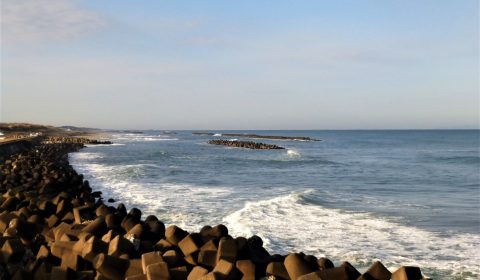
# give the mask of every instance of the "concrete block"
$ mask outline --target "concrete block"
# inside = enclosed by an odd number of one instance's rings
[[[184,238],[188,235],[188,233],[182,229],[174,225],[170,225],[166,230],[165,235],[167,241],[172,244],[176,246],[178,246],[178,243]]]
[[[327,258],[323,257],[317,260],[318,265],[320,269],[324,269],[333,268],[334,266],[333,262]]]
[[[237,247],[236,243],[234,239],[228,239],[222,238],[219,243],[218,247],[216,260],[217,262],[221,259],[225,260],[231,263],[235,263],[237,254]]]
[[[82,206],[73,208],[73,213],[75,221],[75,223],[80,224],[87,220],[91,220],[94,218],[92,212],[93,208],[91,206],[86,205]]]
[[[70,279],[68,271],[68,269],[64,267],[59,266],[55,266],[51,268],[50,279],[53,280],[66,280]]]
[[[81,256],[86,260],[92,262],[97,255],[101,253],[107,253],[109,249],[109,244],[108,244],[94,236],[91,236],[84,244],[84,246],[81,252]]]
[[[238,260],[236,263],[236,267],[237,269],[242,275],[241,279],[244,280],[254,280],[255,278],[255,264],[250,260]]]
[[[146,275],[148,280],[165,280],[170,279],[170,273],[166,262],[159,262],[157,263],[148,265],[147,267],[147,271]]]
[[[61,258],[61,267],[73,269],[71,270],[76,271],[80,271],[84,269],[86,264],[85,262],[80,256],[70,252],[66,252]]]
[[[199,254],[198,255],[198,263],[209,268],[214,268],[217,262],[217,251],[209,250],[200,250]]]
[[[393,273],[391,277],[392,280],[419,280],[423,279],[423,277],[420,268],[411,266],[402,266]]]
[[[101,237],[102,241],[106,242],[107,243],[111,242],[112,239],[118,235],[115,231],[111,230],[110,230],[105,234]]]
[[[161,239],[155,244],[154,248],[157,250],[162,251],[160,252],[165,252],[171,249],[173,249],[174,245],[169,242],[165,239]]]
[[[124,279],[125,271],[128,269],[129,261],[101,253],[94,259],[93,264],[95,269],[100,273],[106,277],[113,280]]]
[[[20,240],[16,239],[9,239],[4,242],[4,243],[1,249],[1,253],[4,261],[7,262],[17,262],[21,260],[25,253],[25,249]]]
[[[125,280],[148,280],[148,279],[146,274],[140,274],[138,275],[130,276],[125,278]]]
[[[164,260],[168,265],[170,267],[176,267],[179,263],[181,259],[178,252],[174,250],[169,250],[162,255],[162,256]]]
[[[350,280],[353,278],[349,278],[348,274],[343,267],[336,267],[338,268],[333,268],[321,270],[304,275],[296,279],[300,280]]]
[[[146,273],[146,269],[148,265],[153,264],[159,262],[164,262],[164,260],[160,252],[158,251],[153,251],[155,252],[151,252],[143,254],[142,253],[141,259],[142,265],[142,269],[143,273]]]
[[[287,271],[291,279],[296,279],[301,276],[309,273],[313,272],[301,255],[297,254],[289,254],[285,259],[284,264]]]
[[[86,225],[82,230],[82,232],[86,232],[96,236],[99,237],[103,236],[107,231],[107,225],[105,221],[104,217],[99,217],[97,218]]]
[[[118,235],[109,243],[108,254],[108,255],[115,256],[119,256],[124,253],[129,254],[134,251],[134,245],[128,240],[122,236]]]
[[[135,238],[141,239],[143,237],[143,233],[144,229],[142,225],[138,223],[129,230],[126,234],[128,236],[133,236]]]
[[[208,274],[208,270],[207,269],[200,266],[195,266],[188,275],[187,280],[195,280],[199,279],[204,276]],[[254,280],[253,278],[252,280]]]
[[[51,254],[56,257],[61,259],[61,258],[64,254],[73,252],[73,248],[76,242],[74,241],[55,241],[55,243],[54,241],[50,247],[51,253]]]
[[[366,279],[383,280],[388,280],[390,279],[392,274],[391,273],[381,262],[377,261],[376,261],[362,276]]]
[[[197,266],[198,264],[198,257],[199,253],[198,251],[184,257],[184,261],[192,266]]]
[[[125,273],[125,277],[133,276],[141,274],[143,274],[142,264],[142,260],[140,259],[130,259],[129,262],[128,267]]]
[[[361,276],[360,272],[348,262],[344,262],[339,266],[345,268],[347,272],[349,280],[355,280],[359,277]]]
[[[171,279],[176,280],[182,280],[187,279],[188,275],[189,275],[188,270],[186,266],[180,266],[182,267],[170,268],[169,271]]]
[[[282,278],[283,279],[290,280],[289,274],[288,273],[283,262],[270,262],[267,266],[266,270],[266,274],[269,275],[271,275]]]
[[[189,234],[181,240],[178,244],[178,246],[184,255],[187,256],[198,251],[199,251],[201,245],[201,239],[199,235],[197,234]]]
[[[231,273],[232,273],[234,268],[234,264],[230,262],[223,259],[220,259],[216,265],[213,270],[213,273],[219,276],[220,276],[221,279],[227,279]]]

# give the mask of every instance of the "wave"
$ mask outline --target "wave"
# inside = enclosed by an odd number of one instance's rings
[[[172,138],[170,137],[172,136],[163,134],[154,135],[134,134],[129,133],[125,134],[114,134],[112,135],[114,143],[116,141],[142,142],[147,141],[171,141],[180,140],[177,138]]]
[[[217,133],[212,135],[215,137],[221,137],[222,135],[223,134]]]
[[[420,155],[420,160],[422,161],[447,164],[464,164],[468,165],[472,164],[476,164],[476,165],[480,164],[480,156],[478,152],[472,151],[467,151],[468,153],[463,155],[457,153],[448,155],[448,154],[439,155],[435,154],[427,153]]]
[[[287,155],[290,157],[299,157],[301,156],[299,152],[295,150],[291,149],[288,149],[287,151]]]
[[[166,224],[174,224],[190,231],[199,231],[203,225],[221,223],[223,216],[220,210],[228,202],[232,195],[232,189],[224,187],[203,186],[184,184],[175,184],[164,182],[160,179],[145,181],[145,169],[158,166],[151,164],[136,164],[116,166],[89,162],[80,157],[73,156],[71,162],[72,166],[88,180],[93,188],[102,192],[105,199],[113,198],[118,202],[124,203],[128,208],[135,207],[142,209],[143,215],[155,215]]]
[[[230,214],[224,218],[224,222],[234,235],[249,236],[256,234],[264,239],[265,246],[272,251],[284,254],[293,251],[300,251],[318,256],[326,256],[336,260],[348,261],[365,270],[373,260],[380,259],[388,268],[393,270],[402,265],[419,265],[427,276],[438,278],[438,274],[447,274],[465,279],[476,279],[480,274],[480,269],[477,265],[480,261],[479,253],[480,235],[472,234],[455,234],[451,236],[443,236],[413,227],[405,226],[387,219],[375,216],[369,213],[348,212],[310,204],[304,200],[304,193],[299,193],[253,202],[247,202],[243,208]]]
[[[87,144],[84,146],[92,148],[93,147],[102,147],[119,146],[125,146],[125,144],[121,143],[114,143],[110,144]]]
[[[173,141],[180,140],[177,138],[169,138],[151,137],[118,137],[113,140],[124,140],[133,142],[152,141]]]
[[[89,161],[91,160],[104,158],[105,155],[103,153],[85,152],[82,151],[82,152],[73,153],[69,154],[69,158],[71,159],[85,161]]]

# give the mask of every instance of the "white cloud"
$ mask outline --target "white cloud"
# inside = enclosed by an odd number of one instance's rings
[[[2,38],[3,43],[26,43],[55,40],[60,40],[74,38],[93,32],[105,26],[105,21],[96,13],[87,9],[80,7],[79,2],[75,0],[3,0],[1,10]]]

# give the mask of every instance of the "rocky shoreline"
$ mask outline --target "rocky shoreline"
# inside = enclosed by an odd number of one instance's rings
[[[211,140],[207,143],[213,145],[221,145],[231,147],[243,148],[254,149],[268,150],[277,149],[286,149],[283,147],[277,146],[277,145],[262,143],[247,141],[225,140]]]
[[[416,280],[423,279],[419,267],[401,267],[392,273],[379,262],[375,262],[363,275],[346,261],[336,268],[329,259],[296,253],[285,255],[273,255],[264,249],[262,239],[256,235],[248,238],[230,236],[227,228],[223,225],[205,226],[198,232],[187,232],[173,225],[167,227],[155,216],[142,217],[142,211],[136,208],[128,209],[121,202],[114,207],[104,202],[101,193],[92,189],[87,181],[68,164],[68,153],[77,151],[85,145],[74,140],[60,139],[61,140],[33,145],[22,152],[14,154],[0,164],[0,249],[0,279],[163,279],[264,279],[383,280]]]

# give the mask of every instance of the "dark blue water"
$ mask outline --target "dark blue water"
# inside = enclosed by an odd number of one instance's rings
[[[329,257],[337,261],[347,260],[361,267],[366,267],[375,259],[379,259],[394,269],[401,264],[420,265],[426,274],[437,279],[476,279],[478,275],[480,228],[480,130],[406,130],[402,131],[247,131],[255,134],[314,137],[323,141],[315,142],[256,140],[284,146],[287,150],[251,150],[208,145],[207,141],[214,138],[234,138],[192,135],[191,131],[178,131],[174,134],[164,134],[160,131],[146,131],[142,134],[112,134],[111,139],[119,145],[90,147],[72,156],[72,164],[92,181],[93,185],[107,194],[162,218],[165,222],[179,224],[190,230],[197,230],[205,224],[225,223],[235,235],[260,234],[270,250],[281,253],[300,251]]]

